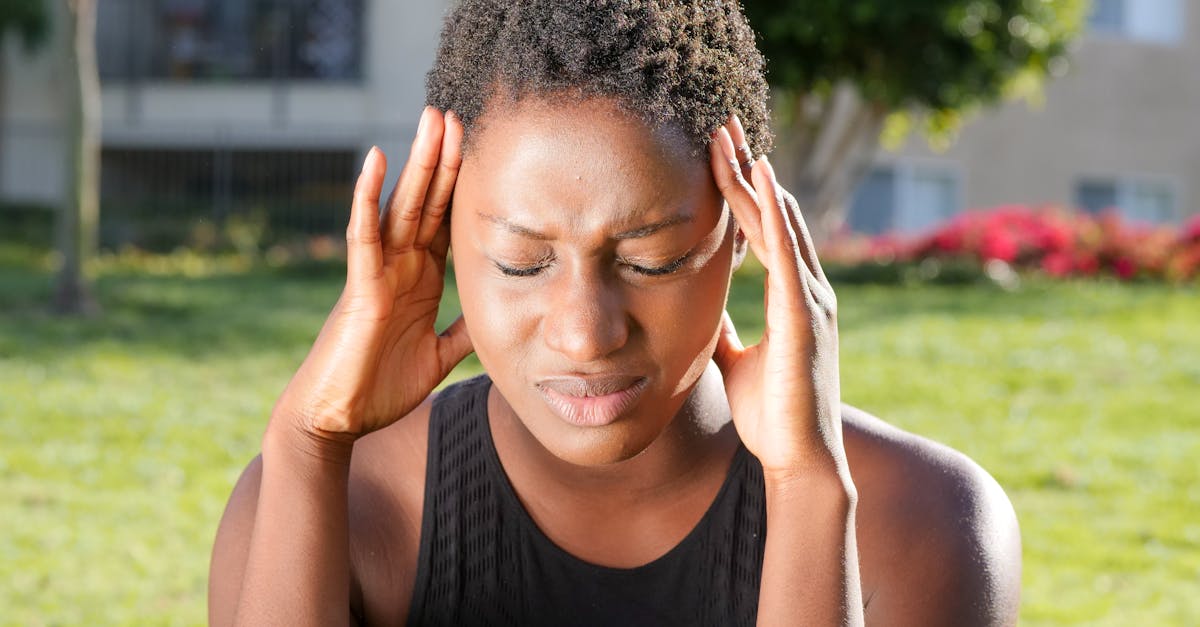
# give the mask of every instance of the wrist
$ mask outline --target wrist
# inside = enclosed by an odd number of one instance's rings
[[[857,505],[858,493],[847,468],[812,468],[777,470],[764,469],[764,486],[768,507],[773,504],[803,503],[807,509],[819,504],[827,504],[831,509],[853,512]]]
[[[277,456],[288,458],[304,463],[316,463],[321,465],[342,466],[349,467],[356,435],[342,433],[326,432],[302,426],[299,421],[282,419],[278,416],[273,416],[263,437],[262,448],[265,462],[268,457]]]

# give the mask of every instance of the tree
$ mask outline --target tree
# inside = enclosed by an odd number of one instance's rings
[[[4,73],[5,61],[5,41],[10,33],[17,35],[21,41],[26,53],[31,53],[45,43],[49,34],[50,18],[44,0],[0,0],[0,147],[4,146],[3,135],[4,127],[5,79]],[[4,157],[0,150],[0,160]]]
[[[94,313],[98,308],[91,292],[91,282],[86,271],[86,261],[94,255],[97,246],[99,219],[100,121],[100,86],[95,44],[96,0],[65,0],[67,28],[63,44],[66,61],[66,75],[69,79],[66,102],[66,117],[69,143],[68,166],[69,193],[65,204],[58,213],[57,232],[57,246],[62,258],[55,294],[55,307],[59,312],[69,314]]]
[[[926,131],[934,142],[948,141],[971,112],[1006,96],[1031,96],[1039,93],[1043,79],[1066,72],[1068,48],[1083,25],[1091,2],[1084,0],[742,0],[749,20],[760,36],[780,130],[779,173],[804,210],[818,239],[836,230],[844,220],[846,204],[853,189],[869,167],[882,135],[902,138],[913,119],[923,119]]]

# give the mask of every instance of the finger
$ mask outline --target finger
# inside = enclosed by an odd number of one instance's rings
[[[426,248],[434,238],[448,210],[462,160],[461,147],[463,128],[457,117],[451,110],[444,115],[444,127],[437,170],[429,187],[425,200],[418,232],[413,245],[418,248]]]
[[[747,239],[755,255],[765,264],[768,260],[762,237],[762,229],[761,212],[757,203],[757,195],[752,187],[743,176],[736,158],[736,152],[728,130],[723,127],[715,131],[710,148],[710,164],[715,182],[730,208],[739,227]]]
[[[461,314],[439,335],[438,342],[439,363],[443,364],[443,377],[459,363],[474,351],[473,345],[463,316]]]
[[[801,255],[808,269],[819,281],[824,286],[828,288],[829,284],[819,260],[813,240],[797,201],[792,194],[784,192],[783,197],[785,210],[794,231],[797,235],[797,241]]]
[[[347,258],[348,280],[374,278],[382,273],[382,253],[380,244],[379,201],[386,169],[386,157],[379,148],[372,146],[365,159],[362,170],[356,183],[347,232]]]
[[[724,376],[728,376],[737,360],[745,350],[730,316],[726,310],[722,315],[721,326],[718,332],[718,340],[713,356],[713,360],[721,371]]]
[[[451,239],[449,222],[443,221],[438,229],[429,245],[429,249],[434,255],[435,259],[439,261],[444,272],[449,247]]]
[[[729,130],[730,135],[735,149],[736,158],[740,166],[743,177],[749,179],[751,175],[752,168],[755,160],[753,152],[749,145],[744,128],[738,116],[733,114],[726,126]]]
[[[407,250],[411,247],[417,233],[426,196],[431,181],[437,168],[443,130],[442,114],[432,107],[426,107],[422,114],[408,159],[400,175],[383,217],[382,233],[384,250],[388,252]]]
[[[780,292],[775,297],[781,297],[788,302],[798,302],[793,296],[800,296],[806,292],[807,283],[804,276],[809,271],[802,261],[796,236],[788,217],[782,189],[777,183],[774,171],[768,159],[764,156],[754,166],[752,178],[761,209],[764,241],[771,259],[768,266],[771,290]]]

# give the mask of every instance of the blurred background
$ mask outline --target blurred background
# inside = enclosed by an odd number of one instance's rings
[[[1194,0],[795,0],[743,2],[766,53],[778,136],[772,157],[821,241],[822,255],[840,296],[844,401],[967,453],[995,475],[1014,501],[1024,532],[1023,624],[1200,624],[1200,402],[1200,293],[1200,5]],[[448,0],[6,0],[0,3],[0,492],[0,609],[0,624],[203,624],[208,552],[226,497],[257,446],[273,401],[297,367],[339,292],[344,269],[344,231],[353,181],[366,150],[377,144],[390,154],[394,181],[424,103],[423,88]],[[748,340],[761,331],[761,267],[751,262],[736,276],[729,309]],[[452,320],[458,303],[450,275],[442,318]],[[480,372],[471,358],[452,377]]]

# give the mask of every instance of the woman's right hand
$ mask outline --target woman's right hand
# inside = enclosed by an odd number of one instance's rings
[[[270,428],[289,427],[318,438],[347,442],[393,423],[416,408],[473,348],[461,316],[439,335],[434,326],[443,289],[449,238],[448,222],[444,222],[461,162],[462,127],[455,115],[426,106],[408,159],[381,218],[380,195],[387,168],[385,155],[377,148],[371,148],[356,185],[347,236],[348,254],[346,286],[304,362],[275,405]]]

